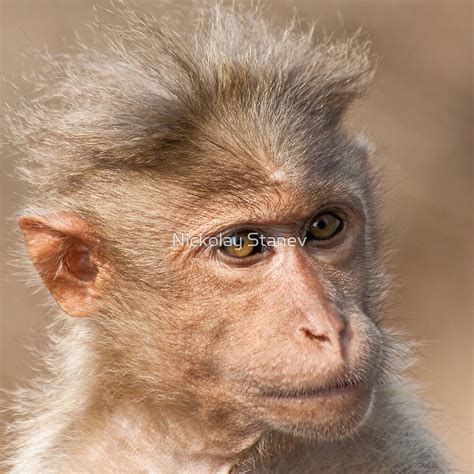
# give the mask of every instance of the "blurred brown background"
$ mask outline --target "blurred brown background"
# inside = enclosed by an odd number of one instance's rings
[[[438,1],[282,0],[266,2],[268,13],[283,21],[296,10],[302,20],[316,20],[324,30],[339,32],[344,29],[352,32],[361,26],[373,41],[374,52],[381,58],[375,83],[366,101],[355,108],[350,118],[351,127],[367,130],[369,136],[376,144],[384,175],[383,209],[394,252],[392,262],[397,284],[393,310],[394,324],[409,330],[416,339],[424,341],[422,359],[414,371],[416,378],[426,386],[423,398],[434,407],[434,427],[445,440],[457,468],[465,472],[472,471],[472,302],[472,2],[453,0]],[[77,32],[85,43],[92,41],[87,25],[93,15],[92,5],[109,5],[109,0],[0,0],[0,73],[6,80],[1,86],[1,99],[11,100],[14,88],[8,82],[20,83],[20,74],[31,72],[33,66],[26,53],[35,48],[58,52],[65,51]],[[32,358],[24,346],[34,341],[40,344],[45,338],[46,309],[42,304],[45,300],[23,285],[8,262],[8,250],[14,239],[14,220],[10,219],[19,208],[22,185],[13,176],[13,164],[5,159],[0,177],[2,225],[0,348],[0,386],[9,388],[30,376]],[[157,2],[135,1],[137,5],[152,4]]]

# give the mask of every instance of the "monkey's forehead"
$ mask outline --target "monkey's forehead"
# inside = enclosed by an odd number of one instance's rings
[[[305,208],[329,201],[352,201],[365,199],[370,193],[370,186],[372,179],[372,171],[367,160],[368,150],[360,141],[352,141],[340,134],[333,133],[331,137],[314,142],[297,150],[285,147],[262,150],[257,146],[244,150],[223,145],[216,149],[208,148],[192,155],[175,156],[173,160],[157,163],[157,186],[164,189],[172,195],[176,192],[172,188],[178,186],[180,195],[205,206],[214,202],[231,204],[236,206],[253,208],[257,207],[297,209],[300,205]]]
[[[152,182],[143,198],[148,201],[140,205],[142,209],[154,209],[158,219],[165,217],[170,222],[184,222],[192,227],[198,228],[205,221],[207,226],[212,222],[215,226],[244,223],[267,224],[290,224],[307,218],[323,207],[330,205],[347,206],[361,214],[365,214],[365,202],[367,198],[367,188],[361,174],[357,180],[342,168],[325,168],[307,166],[303,168],[287,166],[272,167],[252,165],[247,168],[241,163],[213,166],[211,161],[204,166],[191,170],[189,165],[181,175],[176,166],[173,173],[159,173],[153,174]],[[130,200],[136,202],[136,198],[132,194]]]

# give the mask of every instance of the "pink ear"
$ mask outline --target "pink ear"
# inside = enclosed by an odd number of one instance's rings
[[[96,310],[101,295],[99,282],[104,279],[99,278],[99,273],[103,273],[97,250],[97,240],[89,225],[83,219],[65,212],[43,216],[26,216],[20,217],[18,223],[24,235],[25,243],[31,259],[40,276],[54,298],[64,311],[71,316],[89,316]]]

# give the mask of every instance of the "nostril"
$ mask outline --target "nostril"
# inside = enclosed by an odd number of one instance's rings
[[[323,334],[316,334],[307,328],[301,326],[300,331],[302,331],[305,336],[312,340],[317,340],[323,342],[329,341],[329,337]]]

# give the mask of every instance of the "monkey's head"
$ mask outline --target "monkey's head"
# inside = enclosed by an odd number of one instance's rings
[[[351,40],[332,43],[324,40],[313,46],[311,36],[290,30],[283,34],[271,33],[260,20],[218,11],[191,34],[178,36],[154,20],[128,17],[133,27],[119,30],[120,46],[106,53],[86,52],[72,60],[56,63],[50,74],[59,85],[37,102],[35,112],[24,108],[14,126],[15,138],[28,149],[27,176],[36,189],[35,204],[20,220],[31,259],[56,301],[89,341],[99,372],[109,374],[104,397],[138,394],[142,400],[210,426],[227,424],[237,431],[259,432],[274,429],[330,438],[351,434],[368,416],[384,360],[384,337],[379,325],[382,281],[374,220],[372,175],[363,142],[350,136],[341,126],[341,116],[351,101],[363,91],[371,75],[366,48]]]

